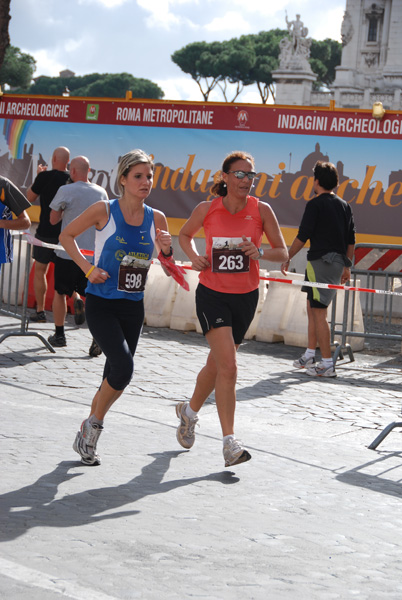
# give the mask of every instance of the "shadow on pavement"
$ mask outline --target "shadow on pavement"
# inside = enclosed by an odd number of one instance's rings
[[[402,498],[402,452],[394,452],[383,453],[377,458],[369,462],[337,475],[336,479],[341,482],[346,484],[363,488],[376,492],[400,498]],[[391,459],[398,459],[390,464],[386,464],[393,460]],[[363,472],[367,470],[371,472]]]
[[[379,382],[375,380],[371,380],[367,378],[367,372],[362,372],[361,377],[348,377],[348,374],[337,367],[338,376],[335,378],[315,378],[308,375],[302,370],[283,371],[269,376],[269,378],[257,380],[255,384],[237,388],[237,400],[249,400],[253,398],[262,398],[280,394],[286,391],[289,386],[296,386],[310,383],[316,379],[317,383],[325,385],[325,393],[328,393],[327,385],[339,386],[349,388],[366,388],[375,390],[379,388]],[[401,386],[399,381],[393,383],[389,381],[381,381],[381,392],[388,391],[399,394]]]
[[[117,519],[138,514],[140,511],[131,509],[110,514],[110,511],[128,506],[145,497],[169,492],[178,488],[195,484],[201,481],[213,481],[223,484],[232,484],[241,481],[230,471],[218,472],[199,477],[185,478],[168,481],[162,481],[169,468],[171,460],[179,456],[183,451],[169,451],[148,455],[155,459],[142,468],[141,474],[125,483],[116,486],[90,489],[73,494],[69,494],[55,500],[59,485],[76,477],[82,476],[87,468],[80,463],[69,461],[63,461],[51,472],[42,476],[32,484],[11,492],[0,495],[0,542],[8,541],[19,537],[34,527],[75,527],[110,519]],[[82,472],[69,472],[80,467]],[[108,514],[101,515],[107,510]]]

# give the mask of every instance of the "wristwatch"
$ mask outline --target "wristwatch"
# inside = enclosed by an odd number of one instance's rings
[[[257,248],[259,255],[259,257],[254,259],[254,260],[258,260],[263,257],[264,253],[264,251],[262,247],[258,248]]]
[[[172,256],[173,254],[173,250],[172,246],[170,246],[170,249],[169,253],[166,254],[162,249],[161,251],[162,255],[166,258],[168,258]]]

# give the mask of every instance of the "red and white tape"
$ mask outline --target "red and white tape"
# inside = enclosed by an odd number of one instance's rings
[[[46,248],[48,249],[59,250],[65,251],[62,245],[58,244],[53,244],[44,242],[40,240],[33,236],[30,232],[26,231],[13,231],[13,235],[23,234],[27,242],[33,245]],[[90,250],[81,249],[82,254],[86,256],[93,256],[94,252]]]
[[[159,260],[175,280],[180,285],[187,291],[189,291],[189,286],[184,276],[184,271],[182,267],[166,259],[165,260],[161,254],[158,257]],[[37,246],[55,250],[64,250],[63,246],[44,242],[35,238],[30,232],[24,231],[15,231],[15,235],[22,233],[25,237],[26,241],[31,244]],[[93,256],[94,252],[89,250],[81,249],[81,253],[86,256]]]
[[[262,281],[263,280],[271,281],[280,283],[291,284],[299,286],[315,287],[325,289],[345,290],[379,294],[388,295],[402,296],[402,292],[396,292],[388,290],[382,290],[344,285],[327,284],[323,283],[289,279],[285,278],[261,277]]]
[[[382,290],[367,288],[344,285],[327,284],[323,283],[314,282],[299,280],[295,280],[287,278],[265,277],[260,277],[261,280],[265,280],[280,283],[291,284],[302,287],[302,286],[322,288],[323,289],[331,289],[342,290],[355,291],[379,294],[387,295],[402,296],[402,292],[397,292],[386,290]],[[191,266],[182,266],[186,269],[191,269]]]
[[[286,278],[266,277],[260,277],[260,279],[274,282],[295,285],[301,287],[314,287],[324,289],[329,289],[353,291],[367,293],[371,293],[383,295],[402,296],[402,292],[397,292],[389,290],[383,290],[343,285],[328,284],[301,280],[295,280]],[[61,245],[51,244],[40,241],[28,232],[22,231],[13,231],[13,234],[16,235],[21,233],[25,235],[27,242],[31,244],[51,249],[65,250]],[[85,255],[92,256],[95,252],[88,250],[80,250]],[[182,268],[191,270],[192,267],[184,264]]]

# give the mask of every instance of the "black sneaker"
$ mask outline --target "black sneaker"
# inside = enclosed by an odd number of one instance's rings
[[[74,300],[74,320],[77,325],[82,325],[85,321],[85,306],[84,301],[80,298]]]
[[[89,355],[92,357],[96,357],[102,354],[102,351],[100,347],[95,340],[94,338],[92,341],[92,343],[89,349]]]
[[[63,347],[67,345],[66,339],[64,334],[58,335],[54,334],[48,337],[48,341],[52,346],[57,347]]]
[[[40,311],[30,315],[30,320],[31,322],[40,323],[45,323],[47,322],[47,318],[45,313],[44,311]]]

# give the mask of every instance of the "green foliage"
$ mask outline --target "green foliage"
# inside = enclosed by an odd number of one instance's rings
[[[10,43],[9,29],[10,15],[10,0],[0,0],[0,68],[3,64],[6,50]]]
[[[315,87],[318,88],[329,85],[334,81],[336,73],[335,67],[341,64],[342,44],[334,40],[328,38],[322,41],[312,40],[310,52],[310,62],[313,72],[317,74],[318,78]]]
[[[172,55],[172,59],[184,72],[189,74],[197,83],[206,102],[212,90],[218,86],[221,90],[225,100],[228,101],[228,84],[236,84],[234,95],[230,101],[234,102],[245,86],[257,83],[263,103],[267,101],[270,94],[274,94],[273,82],[271,73],[278,65],[279,41],[288,32],[284,30],[276,29],[266,32],[262,32],[256,35],[247,35],[221,42],[194,42],[177,51]]]
[[[266,103],[270,96],[275,99],[275,91],[272,73],[279,65],[279,43],[282,38],[286,36],[287,30],[275,29],[268,31],[264,31],[255,35],[243,36],[249,38],[253,48],[256,60],[254,65],[248,75],[247,86],[255,82],[261,97],[262,103]]]
[[[24,90],[29,88],[32,80],[33,74],[36,68],[36,62],[34,58],[28,54],[22,53],[20,49],[11,45],[7,47],[3,63],[0,69],[0,85],[3,86],[7,84],[11,87],[17,87]]]
[[[255,59],[252,47],[249,41],[244,41],[234,39],[222,42],[194,42],[175,52],[172,56],[173,62],[179,66],[183,72],[190,74],[198,85],[205,101],[207,101],[211,92],[217,86],[219,86],[227,102],[227,84],[237,84],[235,94],[231,101],[235,100],[242,90],[244,85],[243,80],[247,78],[247,74],[254,65]]]
[[[247,40],[243,40],[232,39],[221,44],[219,56],[219,70],[221,74],[218,84],[224,96],[226,102],[228,101],[227,94],[227,83],[236,84],[236,88],[232,99],[232,103],[236,99],[243,89],[249,73],[255,63],[255,55],[251,45]]]
[[[70,96],[89,97],[125,97],[127,91],[131,91],[134,98],[162,99],[164,95],[163,90],[156,84],[147,79],[137,78],[128,73],[112,74],[102,74],[95,73],[82,76],[64,77],[48,77],[44,76],[38,77],[33,85],[29,88],[28,92],[32,94],[49,95],[61,95],[66,87],[70,90]]]
[[[203,42],[195,42],[187,45],[173,54],[171,58],[174,63],[184,72],[190,75],[198,85],[205,101],[207,101],[210,93],[218,83],[221,77],[219,70],[219,57],[221,46],[221,42],[214,42],[210,44]]]
[[[280,40],[288,35],[288,30],[274,29],[256,34],[246,35],[223,42],[197,42],[191,43],[174,53],[171,58],[174,63],[184,72],[190,75],[198,85],[205,101],[209,100],[209,95],[214,88],[219,87],[227,103],[228,84],[236,84],[234,95],[230,101],[234,102],[245,86],[256,84],[260,94],[262,102],[266,103],[271,96],[275,100],[275,87],[271,72],[279,67]],[[316,88],[332,83],[335,77],[335,67],[341,63],[341,44],[330,38],[323,41],[312,41],[310,62],[313,70],[318,76]]]

